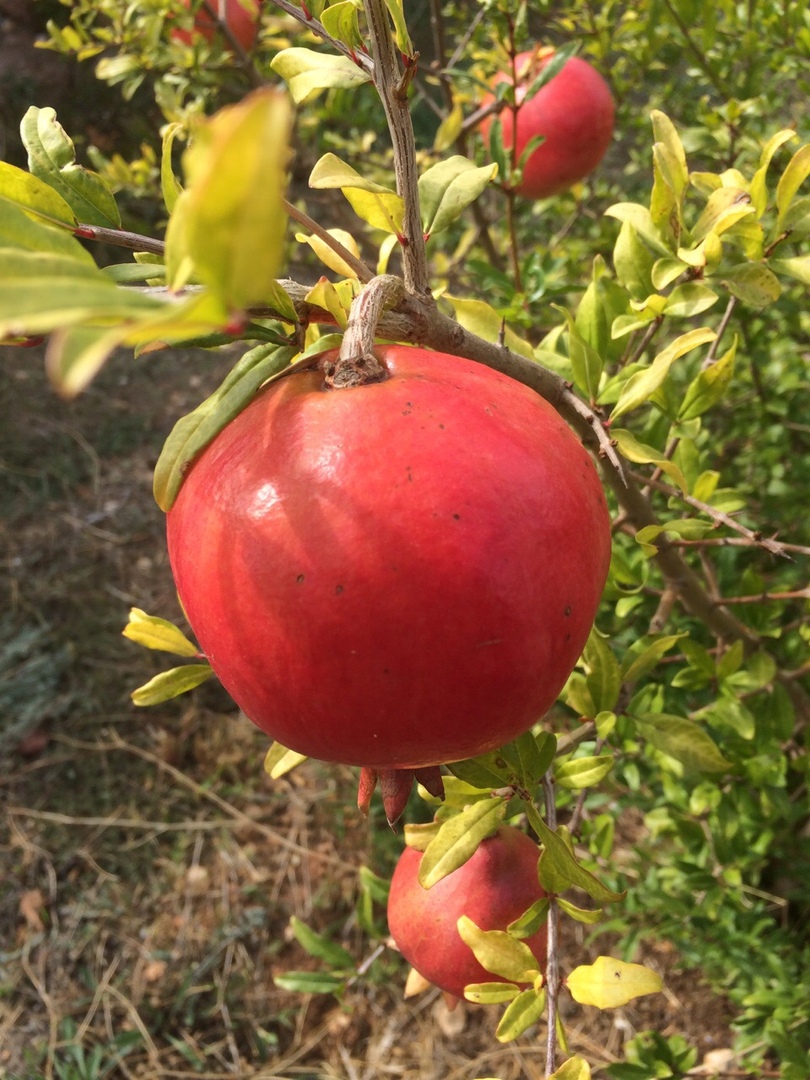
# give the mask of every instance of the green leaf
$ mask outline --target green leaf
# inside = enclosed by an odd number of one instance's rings
[[[570,973],[565,981],[567,987],[572,996],[579,1004],[590,1005],[603,1009],[620,1007],[640,996],[661,991],[663,987],[663,981],[659,975],[643,965],[629,963],[600,955],[592,965],[580,966]]]
[[[598,902],[605,903],[621,900],[625,894],[612,891],[605,886],[592,874],[580,865],[566,843],[558,833],[551,830],[531,803],[523,803],[530,824],[538,836],[544,848],[538,868],[539,883],[548,891],[555,894],[574,884]]]
[[[773,259],[769,260],[769,266],[771,270],[779,274],[785,274],[806,285],[810,285],[810,255],[779,259]]]
[[[555,771],[555,778],[558,785],[563,788],[574,790],[580,790],[597,785],[611,770],[614,763],[612,755],[599,755],[572,759],[559,765]]]
[[[629,431],[625,429],[611,429],[611,437],[615,442],[620,453],[629,461],[642,464],[653,463],[672,479],[683,492],[688,491],[687,483],[682,471],[676,464],[668,459],[665,454],[641,442]]]
[[[810,173],[810,144],[801,147],[794,155],[779,180],[776,192],[776,202],[778,213],[776,225],[776,233],[781,230],[785,217],[799,189]]]
[[[310,994],[336,993],[343,989],[345,982],[345,977],[324,972],[293,971],[273,975],[273,983],[281,989],[291,992]]]
[[[603,913],[601,909],[584,909],[576,906],[561,896],[557,900],[560,909],[576,921],[586,925],[594,925],[598,923],[602,917]]]
[[[507,764],[496,751],[474,758],[451,763],[446,766],[454,776],[476,788],[483,790],[501,788],[507,786],[509,782],[509,769]]]
[[[482,789],[453,776],[443,778],[444,794],[443,798],[432,795],[421,785],[417,786],[421,797],[431,805],[462,809],[474,802],[491,797],[491,786]]]
[[[718,279],[729,291],[733,296],[754,307],[766,307],[780,298],[782,288],[775,274],[762,263],[745,263],[729,269],[718,275]]]
[[[707,328],[696,328],[677,338],[656,356],[649,367],[631,376],[624,385],[617,403],[612,412],[612,419],[639,406],[648,400],[666,378],[673,363],[678,359],[695,348],[714,340],[715,332]]]
[[[163,134],[161,161],[161,188],[164,204],[168,213],[172,213],[179,197],[182,193],[182,187],[175,174],[172,165],[172,151],[175,139],[183,130],[183,125],[176,123],[168,124]]]
[[[327,153],[318,160],[310,173],[309,186],[315,189],[338,189],[351,188],[371,193],[386,195],[396,195],[393,189],[379,184],[363,176],[347,163],[332,153]]]
[[[528,988],[522,992],[510,1002],[503,1014],[496,1030],[496,1038],[501,1042],[507,1042],[516,1038],[540,1020],[545,1009],[545,993],[539,992],[532,988]]]
[[[665,313],[671,317],[680,317],[691,318],[711,308],[719,298],[717,293],[706,285],[696,282],[688,282],[676,287],[668,297]]]
[[[624,683],[632,683],[636,682],[654,668],[662,656],[687,634],[677,634],[639,640],[639,647],[628,652],[622,665],[622,675]]]
[[[131,693],[131,699],[136,706],[149,706],[159,704],[192,690],[211,676],[213,672],[208,663],[188,664],[160,673]]]
[[[583,659],[587,672],[586,680],[588,689],[597,712],[612,710],[617,702],[621,686],[621,678],[618,663],[609,644],[594,628],[590,634],[583,653]]]
[[[605,211],[606,215],[630,224],[641,239],[658,254],[664,256],[668,256],[672,253],[662,239],[647,207],[634,203],[623,202],[612,205]]]
[[[613,256],[614,267],[618,280],[627,290],[633,299],[643,299],[653,291],[653,270],[656,259],[641,241],[638,232],[630,220],[625,220],[622,225],[614,247]],[[655,288],[662,287],[655,283]]]
[[[354,970],[356,966],[353,958],[344,948],[327,937],[316,932],[295,916],[291,916],[290,921],[290,926],[294,936],[301,946],[312,956],[324,962],[334,969],[341,970]]]
[[[760,164],[751,182],[750,189],[752,200],[758,218],[761,218],[767,209],[768,199],[766,180],[768,169],[774,155],[781,146],[797,137],[795,131],[788,129],[783,129],[770,138],[761,152]]]
[[[576,386],[593,401],[597,399],[603,366],[603,358],[583,338],[569,312],[565,309],[556,305],[551,306],[562,313],[566,321],[568,329],[568,346],[569,356]]]
[[[322,90],[335,88],[352,89],[370,81],[370,75],[347,56],[330,54],[299,47],[293,47],[278,52],[271,62],[271,68],[285,80],[295,104],[304,104],[314,99]]]
[[[668,714],[651,714],[633,716],[633,718],[640,726],[645,739],[658,750],[676,759],[688,769],[710,773],[726,773],[732,770],[733,764],[725,759],[714,741],[704,728],[693,721]]]
[[[464,989],[464,995],[465,999],[475,1003],[486,1004],[498,1004],[511,1001],[521,992],[515,984],[501,982],[491,982],[487,983],[468,984]]]
[[[154,472],[154,496],[159,506],[166,512],[171,508],[190,464],[227,424],[239,414],[253,398],[260,386],[272,377],[284,371],[296,350],[292,347],[279,347],[263,344],[244,354],[217,390],[194,410],[177,422],[166,440]]]
[[[74,237],[62,228],[49,225],[42,219],[34,217],[21,205],[0,194],[0,247],[4,249],[19,249],[27,251],[59,255],[97,270],[94,276],[98,279],[101,276],[91,255]]]
[[[119,228],[121,223],[120,215],[113,194],[99,175],[76,164],[74,144],[56,119],[56,111],[51,108],[37,108],[32,106],[26,113],[21,124],[21,137],[27,151],[30,172],[55,190],[70,207],[77,221],[87,224],[109,228]]]
[[[386,0],[386,5],[394,25],[396,47],[403,55],[411,57],[415,54],[405,19],[403,0]]]
[[[68,202],[50,185],[36,176],[6,162],[0,161],[0,196],[39,219],[59,223],[71,229],[76,223],[76,218]]]
[[[474,299],[458,298],[444,293],[444,298],[453,306],[456,319],[464,329],[491,342],[499,342],[503,330],[503,343],[510,350],[530,359],[534,359],[534,350],[530,343],[520,338],[510,329],[504,326],[504,319],[497,311],[484,301]]]
[[[343,0],[324,9],[320,20],[329,35],[352,49],[358,49],[363,43],[359,28],[358,13],[358,5],[351,0]]]
[[[477,199],[497,174],[497,164],[477,167],[465,157],[456,155],[434,165],[420,176],[418,182],[423,230],[426,236],[432,235],[444,229],[459,217],[469,205]]]
[[[705,207],[692,230],[691,237],[693,244],[701,243],[711,232],[719,236],[744,218],[755,213],[755,209],[751,204],[751,197],[745,190],[734,187],[720,187],[710,195]]]
[[[547,1080],[591,1080],[591,1071],[589,1063],[578,1056],[570,1058],[553,1073],[548,1076]]]
[[[547,896],[536,901],[519,917],[511,922],[507,927],[507,931],[512,935],[521,939],[529,937],[538,932],[547,922],[550,900]]]
[[[505,816],[507,801],[500,797],[491,797],[474,803],[461,813],[446,820],[435,837],[428,844],[419,866],[418,879],[423,888],[428,889],[464,864],[474,853],[481,842],[496,833]]]
[[[737,343],[736,336],[731,346],[720,359],[700,372],[687,389],[678,413],[678,420],[694,419],[719,402],[723,397],[733,377]]]
[[[267,752],[264,762],[264,771],[273,779],[278,779],[288,773],[300,764],[307,760],[307,756],[291,750],[274,741]]]
[[[557,746],[557,740],[553,734],[543,731],[536,735],[530,730],[499,749],[500,754],[515,773],[510,779],[525,788],[530,788],[537,784],[553,762]]]
[[[187,657],[196,657],[200,655],[198,647],[194,644],[172,623],[164,619],[149,615],[141,609],[132,607],[129,614],[129,622],[122,632],[123,636],[145,647]]]
[[[195,138],[183,156],[188,187],[178,199],[166,233],[166,261],[168,277],[174,287],[186,283],[190,268],[217,296],[227,312],[241,311],[253,304],[265,302],[274,285],[282,259],[286,222],[282,199],[286,185],[292,115],[286,95],[267,88],[254,92],[237,104],[224,108],[195,129]]]
[[[488,931],[482,930],[465,914],[458,919],[457,928],[460,936],[464,942],[473,952],[475,957],[484,969],[512,982],[519,983],[532,982],[538,973],[538,962],[527,945],[505,931],[492,930]]]

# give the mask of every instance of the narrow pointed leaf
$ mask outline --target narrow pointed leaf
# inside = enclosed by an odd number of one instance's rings
[[[418,877],[420,884],[427,889],[464,864],[474,853],[481,841],[494,834],[505,817],[506,801],[499,797],[491,797],[473,804],[461,813],[445,821],[435,838],[429,844],[420,863]]]
[[[295,938],[310,955],[326,963],[332,968],[353,970],[356,966],[353,957],[341,946],[315,931],[295,916],[291,916],[290,921],[290,927]]]
[[[205,663],[183,665],[158,674],[131,694],[132,702],[138,706],[149,706],[159,704],[192,690],[214,674],[209,664]]]
[[[731,346],[721,358],[707,368],[700,372],[687,389],[678,414],[679,420],[689,420],[699,416],[716,404],[722,399],[733,377],[737,343],[736,336]]]
[[[185,472],[192,461],[247,404],[266,380],[285,369],[295,352],[293,348],[261,345],[245,354],[231,371],[219,388],[191,413],[178,421],[167,439],[157,463],[154,475],[154,495],[159,506],[167,513],[179,491]]]
[[[776,191],[776,202],[778,213],[776,228],[777,232],[781,229],[785,216],[799,189],[810,174],[810,143],[801,147],[793,156],[778,183]]]
[[[566,789],[579,790],[597,785],[611,770],[613,766],[613,759],[611,755],[601,755],[573,759],[562,764],[555,770],[555,777],[558,785]]]
[[[498,1004],[511,1001],[520,994],[519,988],[513,984],[501,982],[490,982],[486,983],[468,984],[464,989],[464,996],[466,1000],[476,1003],[485,1004]]]
[[[130,610],[128,623],[122,632],[123,636],[145,647],[187,657],[199,657],[199,650],[177,626],[167,620],[148,614],[141,609],[134,607]]]
[[[507,1007],[502,1016],[496,1030],[496,1038],[501,1042],[507,1042],[516,1038],[541,1019],[545,1009],[545,993],[536,991],[532,988],[528,988],[520,993]]]
[[[715,332],[707,328],[697,328],[679,337],[654,358],[649,367],[631,376],[624,385],[612,414],[613,419],[622,414],[636,408],[648,400],[666,378],[673,363],[678,359],[695,348],[714,340]]]
[[[423,230],[426,235],[438,233],[458,218],[471,203],[475,201],[497,174],[497,164],[477,167],[465,157],[456,155],[434,165],[421,175],[418,182]]]

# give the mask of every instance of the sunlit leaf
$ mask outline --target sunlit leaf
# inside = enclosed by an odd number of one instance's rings
[[[212,676],[213,672],[208,663],[183,665],[160,673],[131,693],[131,699],[136,706],[149,706],[159,704],[174,698],[195,688]]]
[[[600,1009],[617,1008],[640,996],[661,991],[664,983],[659,974],[642,965],[629,963],[600,955],[592,965],[579,966],[570,973],[565,981],[568,990],[579,1004],[592,1005]]]
[[[810,174],[810,143],[801,147],[794,155],[779,180],[776,191],[776,202],[778,213],[776,228],[777,233],[781,228],[786,215],[799,189]]]
[[[341,54],[336,55],[293,46],[278,52],[271,62],[272,69],[284,79],[296,105],[310,102],[323,90],[329,88],[352,89],[370,81],[370,75],[350,58]]]
[[[467,916],[463,915],[458,919],[457,928],[462,940],[471,948],[477,960],[485,970],[516,983],[532,982],[538,972],[538,962],[527,945],[507,932],[495,930],[486,931],[481,929]]]
[[[423,231],[427,236],[440,232],[460,216],[469,205],[475,201],[497,174],[497,164],[477,167],[465,157],[455,155],[432,166],[419,177],[418,183]]]
[[[539,992],[532,988],[528,988],[522,992],[510,1002],[503,1014],[496,1030],[496,1038],[501,1042],[507,1042],[516,1038],[541,1019],[545,1008],[545,993]]]
[[[235,105],[226,107],[195,129],[195,138],[183,156],[188,187],[177,201],[166,233],[166,261],[170,280],[175,287],[185,279],[187,260],[192,264],[195,273],[221,300],[227,311],[239,311],[265,300],[275,281],[282,259],[286,219],[282,198],[286,186],[292,113],[286,95],[271,89],[256,91]]]
[[[141,609],[134,607],[130,609],[128,623],[122,632],[123,636],[145,647],[187,657],[195,657],[199,655],[199,648],[189,640],[177,626],[167,620],[148,614]]]
[[[27,151],[30,172],[55,190],[70,207],[78,222],[109,228],[120,228],[121,218],[114,197],[104,180],[97,174],[76,163],[74,144],[57,120],[55,110],[51,108],[37,108],[32,106],[26,113],[21,124],[21,137]]]
[[[273,779],[278,779],[287,774],[307,759],[306,755],[291,750],[274,741],[267,752],[264,762],[264,771]]]
[[[597,785],[611,770],[613,766],[613,759],[611,755],[599,755],[572,759],[559,765],[555,771],[555,780],[560,787],[575,790],[580,790]]]
[[[534,359],[534,352],[530,343],[519,337],[509,327],[504,328],[504,321],[497,311],[484,301],[476,299],[461,298],[445,294],[444,298],[453,306],[456,319],[467,330],[491,342],[498,342],[503,331],[503,344],[511,350],[530,359]]]
[[[733,377],[737,343],[736,336],[731,346],[721,358],[700,372],[687,389],[678,413],[679,420],[692,419],[702,414],[722,399]]]
[[[496,833],[505,816],[506,802],[502,797],[491,797],[474,803],[459,814],[450,818],[443,823],[439,831],[426,848],[419,866],[418,879],[423,888],[428,889],[464,864],[474,853],[482,841]]]
[[[613,419],[622,414],[636,408],[648,400],[666,378],[673,363],[682,356],[694,349],[713,340],[716,334],[708,328],[698,328],[689,331],[671,343],[655,357],[649,367],[635,374],[624,384],[618,401],[612,412]]]
[[[746,263],[721,272],[717,277],[733,296],[754,307],[765,307],[779,299],[783,288],[773,272],[764,263]]]

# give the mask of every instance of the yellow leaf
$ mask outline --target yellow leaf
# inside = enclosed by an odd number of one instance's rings
[[[664,985],[660,975],[643,965],[628,963],[601,955],[592,965],[578,967],[568,975],[566,985],[577,1003],[589,1005],[602,1009],[619,1007],[638,997],[660,991]]]
[[[167,652],[186,657],[196,657],[200,655],[197,647],[172,623],[159,617],[151,616],[141,609],[133,607],[130,611],[128,624],[122,632],[125,637],[148,648]]]

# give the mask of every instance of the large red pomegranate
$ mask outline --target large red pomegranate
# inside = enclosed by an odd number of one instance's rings
[[[480,364],[419,348],[386,345],[375,350],[386,375],[382,381],[340,389],[328,388],[323,369],[329,358],[271,384],[212,442],[191,467],[168,517],[168,551],[179,594],[192,628],[219,679],[251,720],[280,743],[308,756],[382,770],[422,768],[487,752],[526,731],[553,703],[586,642],[607,574],[610,552],[609,517],[597,472],[586,451],[553,409],[530,389]]]
[[[446,992],[462,998],[464,987],[470,983],[506,981],[484,969],[458,933],[457,921],[464,914],[483,930],[504,930],[545,894],[538,881],[537,866],[540,852],[537,846],[526,834],[511,826],[502,826],[495,835],[483,841],[469,860],[429,889],[424,889],[417,879],[422,853],[407,847],[400,857],[392,877],[387,910],[389,931],[404,958],[426,979]],[[540,971],[545,967],[547,932],[544,924],[540,930],[522,941],[536,957]]]
[[[530,154],[524,168],[522,181],[516,190],[526,198],[544,198],[565,190],[591,173],[601,161],[611,142],[614,123],[614,103],[608,84],[591,65],[579,57],[570,57],[558,73],[524,104],[521,103],[529,86],[553,56],[551,48],[518,54],[515,63],[517,78],[517,120],[516,151],[519,156],[532,138],[543,135],[546,140]],[[511,148],[515,138],[512,110],[507,106],[500,113],[504,147]],[[499,74],[493,82],[512,81],[511,72]],[[486,138],[492,121],[490,116],[481,126]]]

